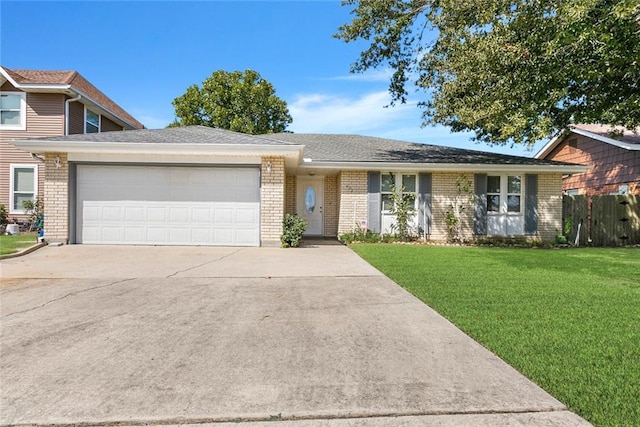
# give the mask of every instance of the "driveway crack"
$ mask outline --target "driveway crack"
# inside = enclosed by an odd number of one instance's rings
[[[230,253],[219,258],[202,263],[182,270],[179,270],[167,276],[166,277],[166,278],[170,278],[174,277],[179,274],[199,268],[209,264],[215,263],[225,259],[234,255],[241,251],[242,251],[242,249],[238,249]]]
[[[94,290],[108,287],[134,280],[137,280],[134,278],[128,278],[126,279],[118,280],[107,284],[99,285],[92,287],[69,293],[57,298],[55,298],[37,306],[27,309],[7,314],[4,318],[7,318],[11,316],[28,312],[38,309],[42,308],[50,304],[67,298],[73,296],[86,292]]]

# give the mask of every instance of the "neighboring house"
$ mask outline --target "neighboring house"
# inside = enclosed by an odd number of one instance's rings
[[[23,201],[35,199],[44,189],[45,166],[42,160],[16,148],[9,141],[26,138],[30,139],[40,137],[126,130],[144,128],[143,125],[75,71],[15,70],[0,66],[0,204],[5,205],[10,219],[24,219]]]
[[[537,153],[535,158],[588,165],[590,169],[584,172],[565,176],[563,180],[563,190],[565,194],[574,195],[588,195],[631,194],[640,195],[640,128],[634,132],[624,129],[603,125],[591,125],[579,124],[571,127],[554,138]]]
[[[378,232],[387,230],[394,219],[390,214],[388,195],[393,181],[414,202],[415,211],[413,229],[424,239],[446,240],[445,212],[457,195],[456,180],[464,173],[472,185],[476,198],[467,206],[462,219],[466,239],[478,236],[519,236],[546,241],[553,240],[557,230],[561,229],[563,175],[585,171],[588,167],[544,160],[352,135],[310,135],[289,133],[255,136],[200,126],[70,136],[13,141],[19,149],[45,157],[45,236],[50,241],[101,244],[229,245],[244,246],[277,245],[282,232],[282,220],[285,213],[298,213],[309,222],[305,235],[333,237],[360,227]]]

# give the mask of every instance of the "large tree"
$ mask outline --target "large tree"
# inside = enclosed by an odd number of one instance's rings
[[[408,94],[407,87],[412,81],[427,94],[421,101],[424,123],[450,126],[453,131],[474,131],[476,140],[496,144],[524,143],[532,144],[573,123],[602,123],[633,128],[640,126],[640,6],[637,0],[346,0],[342,4],[353,7],[353,21],[340,27],[337,36],[347,42],[365,39],[367,46],[351,69],[357,73],[380,66],[389,66],[394,72],[389,86],[393,102],[406,102]]]
[[[172,103],[175,108],[176,119],[168,127],[192,125],[200,125],[221,128],[249,134],[262,134],[282,132],[292,120],[285,101],[277,97],[273,85],[261,77],[256,71],[250,70],[230,72],[219,70],[214,72],[202,84],[202,88],[195,84],[190,86],[184,94],[174,99]]]

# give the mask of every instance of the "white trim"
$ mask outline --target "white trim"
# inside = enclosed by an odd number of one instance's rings
[[[87,134],[90,133],[96,133],[96,132],[87,132],[87,125],[89,124],[87,118],[87,113],[90,112],[93,114],[97,115],[98,125],[97,123],[97,133],[101,132],[101,114],[94,111],[89,108],[85,105],[83,103],[84,107],[84,126],[83,133]],[[94,126],[92,123],[90,125]]]
[[[544,158],[549,154],[563,141],[568,137],[570,133],[574,133],[580,135],[593,139],[628,150],[635,151],[640,150],[640,144],[631,144],[598,134],[574,127],[569,127],[571,129],[562,131],[548,142],[544,147],[539,150],[533,158],[540,159]]]
[[[306,162],[299,167],[306,169],[304,170],[313,169],[356,170],[373,171],[386,170],[419,172],[424,171],[465,172],[485,172],[506,173],[510,172],[527,173],[551,172],[568,174],[586,172],[591,166],[579,165],[567,165],[563,164],[553,165],[529,165],[507,164],[469,164],[447,163],[404,163],[378,162]]]
[[[14,181],[15,169],[20,168],[28,168],[33,169],[34,173],[34,186],[33,197],[35,201],[38,195],[38,164],[31,163],[29,164],[10,164],[10,176],[9,199],[9,214],[26,214],[23,208],[17,209],[14,205]]]
[[[13,145],[22,150],[41,154],[49,152],[88,153],[114,153],[125,154],[129,153],[146,154],[181,154],[186,155],[190,154],[229,155],[250,155],[265,156],[272,155],[293,156],[298,160],[302,154],[303,146],[299,145],[291,145],[283,146],[250,144],[252,145],[222,144],[196,144],[182,143],[178,144],[162,143],[139,143],[117,142],[66,141],[36,140],[22,139],[10,141]]]
[[[11,124],[7,125],[0,124],[0,130],[26,130],[27,113],[26,94],[25,92],[7,91],[2,91],[0,94],[3,95],[20,96],[20,123],[16,125]]]

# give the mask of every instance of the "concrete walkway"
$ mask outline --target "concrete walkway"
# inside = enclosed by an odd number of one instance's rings
[[[0,312],[0,425],[33,424],[207,425],[285,426],[290,427],[324,426],[507,425],[565,426],[589,425],[561,404],[343,246],[317,244],[302,249],[111,246],[69,246],[44,248],[27,256],[1,261]]]

